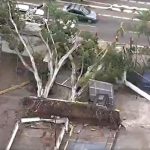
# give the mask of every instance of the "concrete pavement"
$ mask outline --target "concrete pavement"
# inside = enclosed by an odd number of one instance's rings
[[[150,123],[149,119],[150,111],[150,104],[146,99],[139,96],[134,93],[128,89],[126,88],[125,88],[121,90],[116,94],[116,105],[118,110],[119,108],[120,112],[121,118],[123,121],[123,123],[126,127],[126,129],[122,130],[119,135],[115,146],[114,150],[150,150]]]

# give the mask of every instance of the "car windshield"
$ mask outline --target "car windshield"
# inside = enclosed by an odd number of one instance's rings
[[[90,14],[90,10],[86,8],[83,6],[82,7],[81,5],[80,10],[86,15]]]

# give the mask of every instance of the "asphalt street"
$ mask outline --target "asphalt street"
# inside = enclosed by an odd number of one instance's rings
[[[139,23],[139,22],[136,18],[137,13],[132,13],[134,12],[127,10],[122,11],[124,12],[120,12],[119,9],[116,9],[112,10],[106,9],[109,7],[110,3],[104,3],[97,0],[99,2],[94,1],[94,2],[90,4],[92,10],[96,11],[96,12],[98,16],[98,22],[94,24],[84,23],[79,23],[79,28],[82,30],[86,31],[86,30],[94,33],[98,33],[98,36],[102,39],[106,41],[111,41],[112,43],[115,39],[116,32],[120,27],[120,26],[123,21],[124,26],[126,31],[123,37],[121,37],[119,42],[122,43],[129,43],[129,40],[131,36],[134,40],[134,43],[140,45],[146,46],[148,43],[146,37],[143,35],[140,36],[140,38],[138,38],[137,33],[130,31],[130,28],[125,28],[128,27],[129,27]],[[121,2],[116,4],[120,5],[125,5],[131,7],[146,8],[150,8],[150,5],[145,4],[133,3],[125,1],[119,1]],[[60,2],[59,5],[60,8],[65,4]],[[113,3],[115,4],[117,3]],[[96,9],[95,7],[96,5]]]
[[[104,17],[100,17],[99,20],[99,22],[94,25],[93,23],[93,25],[85,24],[79,24],[79,28],[82,30],[86,31],[86,30],[94,33],[98,33],[98,36],[102,39],[106,41],[110,41],[113,42],[115,40],[116,32],[120,27],[121,22],[126,22],[123,24],[127,25],[131,25],[130,24],[131,21],[123,21],[119,19],[108,18]],[[148,44],[145,36],[143,35],[138,39],[137,33],[126,31],[125,32],[125,33],[123,37],[120,37],[120,43],[129,43],[130,36],[131,37],[133,38],[135,42],[138,42],[138,45],[142,45],[146,46]]]
[[[126,27],[130,27],[134,28],[133,25],[139,23],[139,22],[136,18],[137,12],[132,13],[134,12],[133,11],[129,9],[124,9],[122,13],[119,8],[108,9],[114,4],[116,4],[120,6],[123,5],[130,8],[133,7],[135,7],[139,9],[150,9],[150,1],[144,0],[137,1],[133,0],[85,0],[83,1],[87,1],[92,10],[96,11],[98,18],[98,22],[94,24],[86,23],[79,23],[79,27],[80,29],[85,31],[86,30],[94,33],[98,33],[99,37],[104,40],[106,41],[110,41],[111,42],[115,40],[116,31],[119,29],[121,23],[123,22],[124,25],[126,30],[124,37],[121,37],[119,42],[122,43],[129,43],[129,40],[131,36],[134,40],[135,44],[146,46],[148,43],[146,38],[143,34],[138,40],[137,33],[129,31],[128,31]],[[58,6],[61,10],[66,2],[57,0]],[[35,3],[35,0],[19,0],[22,1],[26,1],[32,3],[32,2]],[[39,3],[44,2],[44,0],[42,1],[40,0]]]

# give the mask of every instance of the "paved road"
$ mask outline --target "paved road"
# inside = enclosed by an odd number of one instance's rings
[[[108,9],[112,4],[125,5],[130,7],[145,8],[150,8],[150,4],[144,3],[133,2],[133,0],[128,0],[130,1],[124,0],[93,0],[95,1],[88,0],[84,0],[86,1],[90,1],[89,5],[92,7],[90,8],[94,10],[97,12],[98,16],[98,22],[95,24],[81,23],[79,24],[79,28],[82,30],[87,30],[95,33],[97,32],[100,37],[101,38],[107,41],[114,41],[116,31],[120,26],[121,22],[123,22],[125,26],[130,26],[139,22],[137,21],[132,21],[132,20],[137,14],[132,13],[132,11],[130,10],[125,10],[122,12],[119,11],[121,10],[117,8],[113,8],[113,10]],[[129,43],[129,38],[132,36],[136,42],[137,44],[137,34],[133,33],[127,33],[126,31],[124,38],[123,36],[120,40],[121,43]],[[138,45],[147,45],[148,43],[145,37],[143,36],[142,35],[138,41]],[[62,8],[65,2],[58,2],[58,7],[61,8]],[[31,0],[30,2],[35,2],[35,0]],[[40,3],[43,1],[37,1]],[[29,0],[24,0],[27,1],[29,2]]]
[[[104,2],[117,3],[125,2],[134,3],[140,3],[145,2],[143,3],[150,2],[149,0],[95,0],[94,1],[99,2]],[[91,1],[92,3],[93,0],[89,0],[87,1]],[[85,0],[85,1],[86,1],[86,0]]]
[[[104,17],[102,17],[100,18],[98,23],[92,26],[90,25],[84,24],[80,24],[79,26],[81,30],[87,30],[95,33],[97,32],[100,38],[106,41],[114,41],[117,29],[119,29],[120,25],[122,21],[122,20],[115,19],[111,18],[107,19]],[[132,37],[136,43],[137,39],[138,41],[137,33],[127,32],[126,32],[124,36],[120,38],[120,43],[129,43],[129,38]],[[143,35],[139,38],[138,45],[147,45],[147,41],[145,36]],[[128,25],[130,24],[130,21],[125,21],[125,24]]]
[[[98,22],[95,24],[81,23],[79,24],[79,28],[82,30],[87,30],[92,32],[95,33],[97,32],[100,37],[101,38],[107,41],[114,41],[116,32],[119,28],[121,23],[123,22],[125,27],[130,27],[140,22],[136,20],[132,20],[133,18],[135,19],[137,14],[127,10],[124,10],[124,12],[120,12],[119,9],[109,10],[105,8],[109,7],[109,3],[95,2],[94,2],[90,4],[91,8],[92,9],[96,11],[98,15]],[[148,43],[146,38],[143,34],[138,40],[137,33],[130,32],[126,31],[125,35],[120,40],[121,43],[129,43],[130,36],[131,38],[132,36],[136,44],[137,43],[139,44],[137,45],[142,45],[146,46]],[[142,4],[132,3],[132,7],[145,8],[150,8],[150,5],[146,5]],[[117,5],[124,4],[131,7],[131,3],[129,2],[125,2],[119,1],[121,2]],[[59,6],[61,7],[65,4],[63,3],[59,3]],[[96,5],[96,9],[95,7]]]

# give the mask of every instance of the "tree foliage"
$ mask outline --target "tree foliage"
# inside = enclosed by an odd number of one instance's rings
[[[58,9],[57,8],[55,4],[51,3],[52,4],[48,6],[48,14],[47,16],[49,21],[49,19],[53,20],[49,22],[48,26],[42,29],[42,37],[43,35],[44,39],[50,41],[48,42],[51,49],[54,49],[54,45],[53,42],[54,42],[58,52],[59,58],[67,51],[66,46],[70,49],[70,48],[72,45],[70,41],[72,37],[75,37],[78,31],[77,26],[77,18],[74,16],[64,12]],[[52,41],[51,35],[52,36],[54,41]]]
[[[16,36],[13,25],[12,24],[9,19],[9,13],[8,2],[10,5],[11,9],[11,13],[14,20],[16,24],[18,29],[20,30],[25,27],[24,20],[23,22],[20,18],[20,14],[18,10],[17,10],[15,6],[16,2],[15,0],[1,0],[0,11],[0,32],[2,36],[9,44],[10,49],[15,50],[13,49],[18,48],[20,52],[21,51],[23,51],[21,50],[25,48],[23,46],[20,42]]]
[[[140,20],[136,26],[135,27],[137,33],[138,31],[138,36],[142,35],[142,34],[146,36],[149,46],[150,44],[150,21],[149,23],[150,19],[150,10],[146,11],[143,11],[139,12],[138,17],[137,15],[138,20],[139,18]]]
[[[18,10],[15,9],[14,5],[14,1],[9,1],[9,9],[6,0],[4,10],[8,10],[5,20],[2,20],[1,24],[3,27],[1,32],[9,43],[10,49],[16,49],[17,45],[17,53],[22,62],[26,67],[33,75],[36,82],[37,88],[37,96],[47,98],[50,91],[54,83],[58,73],[61,68],[69,59],[72,72],[71,81],[72,85],[73,99],[78,96],[78,87],[80,87],[80,94],[84,87],[88,82],[89,78],[94,78],[97,72],[101,75],[100,76],[106,79],[106,75],[113,78],[119,77],[126,68],[128,68],[128,59],[130,55],[116,52],[115,48],[113,46],[109,46],[105,49],[98,48],[98,40],[96,36],[88,32],[80,32],[77,27],[77,19],[76,17],[57,9],[55,5],[51,3],[51,6],[48,6],[47,21],[42,20],[46,23],[41,27],[41,31],[39,34],[41,40],[45,45],[47,49],[47,53],[48,57],[47,66],[43,66],[43,57],[37,55],[33,55],[27,46],[25,41],[20,33],[22,20],[20,19]],[[21,54],[23,47],[27,52],[30,59],[30,65],[26,62]],[[0,16],[6,12],[0,12]]]
[[[97,72],[96,77],[97,80],[100,80],[108,82],[115,83],[116,81],[116,79],[121,79],[122,76],[124,71],[127,71],[134,68],[135,64],[134,66],[132,55],[133,57],[132,51],[129,50],[131,49],[123,49],[123,51],[117,51],[113,45],[109,46],[107,55],[104,58],[102,62],[102,67],[101,71]]]

